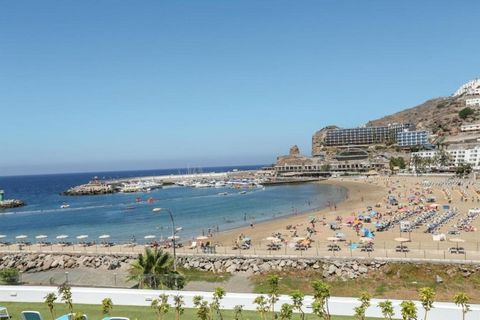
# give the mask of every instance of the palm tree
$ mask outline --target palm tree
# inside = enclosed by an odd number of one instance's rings
[[[128,272],[129,274],[127,280],[137,281],[139,289],[144,287],[156,289],[156,288],[165,286],[170,289],[175,288],[175,283],[177,283],[177,289],[183,287],[184,283],[184,278],[179,274],[173,270],[173,259],[169,253],[156,248],[152,250],[151,248],[146,248],[144,254],[140,253],[137,259],[130,266]],[[177,281],[173,281],[174,278]]]

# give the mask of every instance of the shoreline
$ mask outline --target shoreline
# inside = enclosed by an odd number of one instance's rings
[[[316,214],[328,208],[328,205],[325,205],[311,208],[311,209],[299,211],[295,214],[290,213],[284,215],[280,215],[256,222],[253,219],[254,226],[265,224],[276,221],[281,220],[286,220],[293,217],[307,217],[305,216]],[[250,223],[252,223],[252,219],[247,219],[246,223],[241,225],[225,229],[219,232],[215,232],[212,237],[209,238],[209,240],[215,239],[216,236],[222,235],[225,233],[230,233],[239,229],[248,228],[250,227]],[[321,184],[330,184],[323,181],[300,182],[306,184],[314,183]],[[346,190],[347,198],[349,195],[349,189],[341,185],[334,185],[340,187]],[[335,203],[337,206],[341,203],[345,202],[348,199],[344,199]],[[189,243],[192,240],[185,240],[183,241],[179,241],[183,244]],[[298,182],[294,183],[298,185]]]
[[[335,210],[328,206],[316,208],[301,213],[282,216],[255,223],[253,228],[248,225],[225,230],[215,234],[208,240],[223,245],[229,245],[241,234],[247,235],[251,238],[253,242],[257,243],[275,232],[285,232],[285,225],[300,225],[304,224],[307,218],[312,215],[318,216],[321,215],[326,218],[327,222],[335,219],[336,215],[340,215],[342,212],[360,210],[365,208],[366,204],[372,201],[368,195],[374,193],[376,202],[382,198],[377,194],[384,190],[382,187],[369,185],[362,181],[352,181],[350,177],[348,180],[341,178],[336,178],[315,182],[315,183],[341,187],[346,190],[346,198],[342,201],[336,203],[337,209]],[[371,192],[368,192],[369,188]],[[361,200],[363,197],[363,203]]]

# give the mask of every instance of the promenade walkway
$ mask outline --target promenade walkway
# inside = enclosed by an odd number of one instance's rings
[[[275,251],[268,250],[266,244],[262,243],[254,244],[248,250],[234,249],[230,246],[216,246],[214,251],[204,252],[199,248],[191,249],[186,247],[178,248],[176,252],[178,256],[206,256],[210,255],[232,257],[266,257],[289,258],[327,258],[335,259],[344,258],[367,259],[376,258],[388,261],[421,261],[441,263],[456,263],[475,264],[480,263],[480,252],[479,243],[462,243],[463,250],[461,254],[452,252],[451,248],[456,246],[450,242],[425,243],[419,242],[409,242],[403,243],[404,250],[398,251],[399,244],[395,242],[376,242],[373,252],[363,251],[359,248],[353,249],[345,242],[338,242],[340,251],[329,251],[328,247],[332,242],[315,241],[308,250],[296,250],[287,246]],[[65,246],[57,245],[41,246],[37,245],[21,246],[15,244],[0,247],[0,253],[44,253],[97,255],[95,254],[130,255],[135,256],[144,251],[145,245],[129,246],[121,244],[107,247],[100,245],[86,246],[75,245]],[[171,247],[163,250],[173,253]]]

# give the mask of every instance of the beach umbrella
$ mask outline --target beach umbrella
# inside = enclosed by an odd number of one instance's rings
[[[345,218],[345,223],[350,224],[348,223],[353,223],[355,219],[355,217],[353,216],[349,216]]]
[[[365,237],[360,237],[359,240],[362,243],[369,243],[374,242],[374,239],[373,238]]]
[[[88,238],[88,235],[80,235],[76,237],[78,240],[82,240]]]
[[[206,236],[200,236],[196,237],[196,240],[206,240],[209,238]]]
[[[307,239],[304,237],[294,237],[292,240],[296,242],[301,241]]]
[[[3,239],[7,237],[6,235],[0,235],[0,239]]]
[[[46,235],[39,235],[35,237],[37,240],[40,240],[48,238],[48,236]]]
[[[400,246],[403,252],[403,244],[404,242],[408,242],[409,240],[408,238],[398,237],[399,238],[395,238],[394,241],[399,242],[400,242]]]
[[[327,240],[330,241],[335,241],[333,242],[340,240],[336,237],[327,237]]]
[[[143,238],[146,239],[148,240],[149,239],[154,239],[157,237],[154,235],[147,235]]]
[[[99,239],[106,239],[110,238],[110,235],[106,234],[99,236]]]
[[[448,240],[451,242],[452,242],[456,243],[457,249],[457,251],[459,247],[459,243],[462,243],[466,241],[464,239],[456,238],[452,238]]]
[[[62,234],[63,235],[58,235],[56,238],[56,239],[61,240],[68,238],[68,235]]]
[[[274,240],[279,238],[276,237],[270,236],[268,237],[264,240],[270,241],[274,241]]]
[[[176,235],[174,236],[169,236],[168,239],[171,240],[175,239],[176,240],[180,238],[180,237]]]
[[[17,240],[23,240],[29,237],[26,235],[19,235],[15,237]]]

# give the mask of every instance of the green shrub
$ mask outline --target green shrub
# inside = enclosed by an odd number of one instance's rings
[[[5,268],[0,270],[0,280],[5,283],[8,284],[17,284],[19,281],[19,273],[18,269],[14,268]]]
[[[459,117],[464,120],[469,117],[469,116],[474,114],[474,110],[472,108],[468,107],[466,107],[459,111]]]

